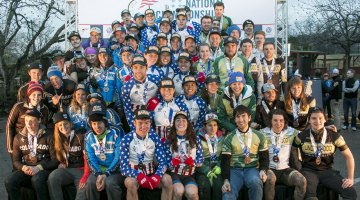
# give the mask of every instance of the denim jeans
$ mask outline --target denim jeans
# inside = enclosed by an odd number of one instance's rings
[[[76,199],[77,200],[86,200],[86,196],[84,188],[80,190],[78,188],[79,182],[83,174],[83,169],[81,168],[60,168],[55,170],[49,175],[48,180],[48,185],[50,196],[52,200],[63,200],[63,186],[74,184],[77,190]]]
[[[261,200],[263,196],[263,184],[259,176],[259,171],[257,168],[253,167],[251,168],[231,168],[230,171],[230,179],[231,191],[229,192],[223,193],[223,200],[237,200],[240,191],[244,184],[248,188],[248,192],[249,200]]]
[[[106,177],[105,182],[105,188],[107,195],[108,200],[117,200],[121,198],[121,190],[120,186],[122,179],[122,177],[120,173],[116,173]],[[99,200],[100,198],[100,192],[97,191],[96,184],[96,177],[92,174],[91,174],[88,179],[86,185],[85,192],[86,190],[86,196],[88,200]]]
[[[8,195],[11,200],[20,200],[21,198],[21,188],[24,187],[32,187],[35,191],[37,198],[37,200],[46,200],[50,199],[49,196],[47,184],[47,180],[50,173],[50,171],[44,170],[40,170],[36,175],[32,176],[27,175],[25,174],[21,171],[15,171],[10,174],[6,179],[5,181],[5,185]]]
[[[349,124],[348,119],[349,111],[349,107],[351,110],[351,117],[352,115],[351,122],[351,127],[356,127],[356,118],[357,102],[357,98],[344,98],[343,101],[344,120],[344,126],[348,126]]]
[[[330,102],[334,117],[334,124],[339,131],[341,129],[340,114],[340,99],[338,100],[334,99],[333,98]]]

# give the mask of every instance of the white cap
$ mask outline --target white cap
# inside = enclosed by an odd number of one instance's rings
[[[339,74],[339,70],[336,68],[335,67],[332,71],[333,74]]]

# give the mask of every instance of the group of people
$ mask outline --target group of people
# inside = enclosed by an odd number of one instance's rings
[[[357,109],[358,95],[358,90],[360,86],[360,82],[354,77],[355,73],[354,69],[349,69],[346,73],[346,77],[344,80],[342,79],[338,69],[334,68],[331,72],[331,76],[327,73],[322,74],[322,89],[323,107],[326,111],[329,119],[334,118],[334,124],[339,128],[345,130],[351,127],[352,132],[357,130],[356,123],[357,117],[360,121],[360,113],[356,116]],[[340,104],[341,99],[343,102],[343,110],[344,122],[341,126],[340,113]],[[349,124],[349,109],[351,109],[351,121]]]
[[[282,59],[276,56],[274,43],[265,41],[265,33],[261,31],[254,32],[254,23],[248,19],[243,24],[243,31],[223,14],[225,5],[218,1],[214,5],[215,17],[203,16],[200,24],[191,20],[189,6],[177,8],[175,16],[171,10],[165,10],[161,19],[155,19],[154,11],[149,9],[132,17],[128,9],[121,12],[122,22],[116,21],[112,22],[113,34],[107,45],[102,38],[100,29],[95,27],[90,30],[90,40],[83,42],[79,32],[73,31],[68,38],[72,46],[65,54],[58,50],[53,57],[54,65],[46,69],[46,78],[42,78],[45,70],[41,64],[35,62],[28,65],[29,82],[19,89],[18,101],[12,109],[6,125],[7,149],[12,159],[13,171],[6,179],[5,184],[9,199],[21,199],[21,187],[30,187],[35,191],[37,199],[64,199],[64,188],[73,185],[77,188],[76,199],[100,199],[103,192],[107,194],[107,199],[118,199],[125,195],[127,199],[138,199],[142,191],[161,188],[161,199],[226,199],[238,199],[244,185],[248,189],[249,199],[275,199],[275,184],[282,184],[295,187],[294,199],[316,199],[318,183],[335,191],[345,199],[357,199],[354,187],[354,159],[348,146],[334,125],[327,124],[323,110],[317,107],[315,99],[306,94],[303,82],[299,77],[287,78]],[[345,157],[347,173],[345,178],[332,168],[336,148]]]

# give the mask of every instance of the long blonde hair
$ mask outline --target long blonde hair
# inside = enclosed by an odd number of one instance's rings
[[[301,101],[300,108],[302,110],[306,110],[307,107],[309,103],[305,93],[305,87],[302,81],[299,77],[293,77],[288,83],[286,88],[285,97],[285,106],[286,112],[291,113],[292,113],[292,100],[291,87],[295,86],[296,85],[300,85],[302,86],[302,90],[300,96],[300,103]]]
[[[54,145],[55,149],[56,157],[58,161],[65,164],[67,163],[67,159],[65,155],[66,155],[69,150],[68,147],[68,143],[67,139],[59,130],[59,123],[56,123],[54,129]],[[67,121],[72,125],[70,121],[66,120]]]
[[[72,111],[76,113],[83,107],[83,112],[87,112],[88,108],[87,110],[88,106],[88,102],[86,101],[85,101],[83,106],[80,105],[76,100],[76,92],[79,90],[77,90],[73,93],[71,102],[70,107],[72,110]],[[87,94],[86,92],[85,90],[85,94]]]

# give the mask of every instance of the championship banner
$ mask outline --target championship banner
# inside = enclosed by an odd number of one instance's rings
[[[219,0],[104,0],[100,1],[96,0],[78,0],[78,11],[79,33],[84,38],[88,38],[90,28],[95,26],[99,27],[102,32],[103,38],[109,38],[112,33],[111,24],[114,20],[122,21],[120,14],[123,9],[129,9],[133,17],[138,12],[143,13],[148,7],[155,11],[156,18],[160,18],[164,9],[171,9],[175,16],[177,8],[183,4],[191,8],[191,19],[200,23],[200,19],[205,15],[215,16],[213,4]],[[262,30],[266,33],[266,38],[274,38],[275,34],[275,18],[276,0],[221,0],[225,5],[224,14],[232,19],[233,23],[238,25],[242,30],[242,24],[245,20],[250,19],[255,23],[255,31]]]

